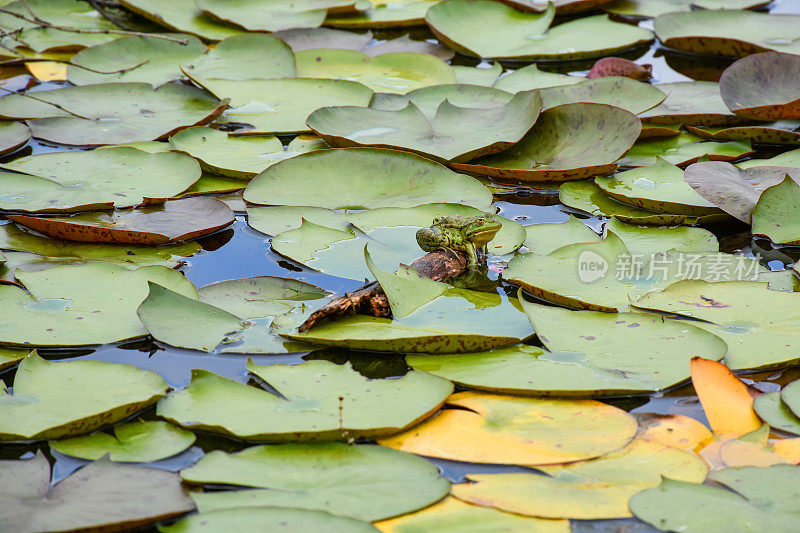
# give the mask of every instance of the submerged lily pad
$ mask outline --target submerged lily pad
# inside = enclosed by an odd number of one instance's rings
[[[245,30],[221,22],[202,12],[197,5],[196,0],[171,0],[166,4],[161,0],[119,0],[123,6],[133,12],[145,18],[174,31],[192,34],[207,40],[218,41],[234,35],[243,34]]]
[[[31,136],[31,132],[27,125],[21,122],[11,121],[0,121],[0,156],[11,153],[15,151],[27,143]]]
[[[733,112],[748,119],[768,121],[786,119],[800,119],[800,90],[796,82],[800,74],[800,56],[792,54],[768,52],[749,56],[738,60],[724,71],[720,80],[720,90],[724,101]]]
[[[191,446],[197,440],[193,433],[176,427],[164,421],[140,421],[114,425],[114,437],[102,431],[85,436],[49,442],[50,448],[67,455],[90,460],[97,460],[108,454],[111,461],[120,462],[148,462],[157,461],[178,454]]]
[[[326,512],[287,508],[262,507],[264,508],[237,508],[212,512],[189,516],[169,526],[159,526],[160,533],[193,533],[227,531],[254,531],[261,529],[276,531],[283,529],[287,531],[308,531],[323,530],[327,533],[376,533],[378,530],[368,523],[353,519],[335,515]]]
[[[207,124],[216,118],[226,106],[199,89],[184,85],[168,84],[154,90],[149,83],[111,83],[62,88],[36,92],[37,101],[22,95],[13,94],[0,99],[0,116],[7,118],[25,119],[34,137],[64,144],[88,145],[117,144],[121,143],[162,139],[186,127]]]
[[[139,527],[193,510],[194,505],[183,489],[177,474],[160,470],[117,464],[105,459],[91,463],[50,488],[50,465],[40,450],[32,459],[11,461],[5,459],[0,467],[0,482],[6,489],[0,497],[0,519],[7,529],[20,532],[89,530],[96,529],[123,529]]]
[[[0,208],[15,211],[40,212],[63,212],[105,209],[140,205],[147,199],[161,199],[173,197],[199,180],[201,173],[196,161],[181,154],[159,153],[152,154],[136,149],[123,147],[88,151],[72,151],[40,154],[24,157],[0,165],[4,169],[12,170],[23,174],[0,172],[0,182],[5,193],[0,196]]]
[[[203,370],[194,370],[192,382],[187,388],[169,395],[158,403],[158,414],[185,427],[219,433],[249,441],[267,442],[341,440],[352,438],[385,436],[401,431],[423,420],[438,409],[452,390],[452,384],[445,380],[421,373],[411,372],[400,378],[389,380],[368,380],[353,370],[348,363],[342,366],[316,359],[293,366],[279,364],[263,366],[248,362],[248,370],[275,389],[281,397],[261,389],[232,381]]]
[[[268,168],[250,183],[244,193],[245,200],[254,204],[274,205],[314,206],[335,209],[365,209],[381,207],[410,207],[430,203],[458,203],[486,210],[491,203],[491,193],[478,181],[471,177],[456,173],[439,164],[416,155],[399,151],[368,148],[353,148],[344,150],[319,150],[280,162]]]
[[[231,36],[220,42],[212,49],[207,50],[204,55],[193,58],[191,62],[182,61],[181,70],[191,76],[205,78],[242,80],[256,78],[287,78],[294,77],[296,72],[294,55],[286,44],[273,36],[258,33]],[[252,59],[255,54],[261,59],[254,63]]]
[[[87,360],[48,362],[33,352],[19,364],[14,382],[12,395],[4,389],[0,392],[3,406],[0,412],[0,440],[47,440],[85,434],[101,427],[124,419],[154,403],[165,394],[168,385],[158,374],[129,365]]]
[[[447,0],[429,9],[425,17],[425,21],[439,40],[458,51],[474,57],[523,60],[558,59],[574,59],[609,55],[652,40],[653,36],[649,30],[611,21],[604,15],[581,18],[548,29],[557,10],[551,6],[542,13],[523,13],[501,3],[489,1]]]
[[[665,389],[690,378],[689,360],[695,356],[718,360],[726,354],[727,346],[721,339],[702,330],[681,322],[665,321],[660,317],[629,313],[612,314],[588,311],[572,311],[530,303],[522,300],[523,306],[546,349],[525,345],[455,356],[408,355],[406,360],[414,369],[429,372],[467,387],[499,393],[544,396],[583,396],[618,395]]]
[[[579,83],[562,86],[549,87],[540,89],[545,110],[560,105],[570,103],[596,103],[605,104],[625,109],[635,114],[641,113],[656,106],[666,98],[666,94],[654,86],[625,77],[612,76],[595,79],[588,79]]]
[[[218,450],[206,454],[196,465],[181,472],[182,480],[192,483],[232,485],[252,490],[234,490],[192,493],[201,514],[236,507],[287,507],[326,511],[338,515],[369,521],[380,520],[414,511],[428,505],[446,495],[450,487],[446,480],[439,478],[436,466],[419,457],[383,447],[371,445],[349,445],[342,443],[318,443],[314,444],[289,444],[251,447],[232,455]]]
[[[752,234],[768,236],[775,244],[800,245],[800,185],[787,174],[781,182],[766,189],[761,195],[752,213]]]
[[[675,165],[682,166],[693,163],[705,156],[712,160],[729,161],[753,153],[750,141],[746,140],[727,142],[721,142],[705,141],[702,137],[689,133],[683,132],[675,136],[639,139],[624,156],[618,161],[621,166],[648,166],[656,164],[659,158]]]
[[[698,126],[716,126],[740,123],[744,120],[729,110],[721,96],[718,83],[705,81],[692,81],[688,82],[674,82],[658,84],[654,86],[668,95],[660,104],[640,114],[641,121],[651,124],[686,124]]]
[[[541,109],[541,97],[535,92],[519,92],[506,104],[486,109],[459,107],[446,100],[439,105],[433,116],[427,116],[414,103],[410,103],[403,109],[397,111],[356,107],[330,107],[317,110],[308,117],[307,125],[333,146],[370,146],[390,148],[404,148],[439,161],[452,162],[468,161],[482,155],[495,153],[508,148],[521,139],[536,121]],[[465,131],[464,123],[469,123],[472,127]]]
[[[563,181],[580,179],[612,173],[617,167],[615,161],[631,147],[638,137],[641,127],[639,119],[628,111],[608,105],[588,103],[563,104],[544,111],[529,132],[521,141],[502,153],[482,158],[471,163],[453,165],[456,169],[502,178],[529,181]]]
[[[381,445],[425,456],[467,462],[501,464],[543,465],[564,463],[597,457],[627,445],[636,433],[637,425],[633,417],[621,409],[592,400],[570,400],[525,398],[502,396],[473,392],[461,392],[448,397],[447,404],[456,408],[445,409],[433,418],[411,430],[392,437],[378,440]]]

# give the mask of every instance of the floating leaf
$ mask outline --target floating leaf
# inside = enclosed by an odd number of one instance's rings
[[[747,9],[764,6],[769,2],[762,0],[615,0],[611,4],[602,6],[604,10],[622,15],[642,17],[656,17],[663,14],[675,12],[690,12],[693,8],[710,9]]]
[[[49,442],[50,447],[61,453],[83,459],[96,460],[108,454],[111,461],[120,462],[148,462],[157,461],[177,454],[185,450],[195,442],[196,438],[193,433],[176,427],[164,421],[140,421],[114,425],[114,437],[102,431],[85,436]]]
[[[779,430],[798,435],[800,435],[800,420],[782,399],[782,393],[776,391],[762,394],[755,399],[753,406],[758,416],[773,428]],[[787,392],[787,397],[791,396],[792,392]]]
[[[544,111],[529,132],[521,141],[502,153],[479,159],[471,163],[452,165],[457,169],[501,178],[528,181],[561,181],[582,179],[613,172],[617,167],[614,162],[632,146],[639,134],[641,128],[639,119],[628,111],[608,105],[587,103],[563,104]]]
[[[688,124],[698,126],[715,126],[737,124],[744,120],[731,112],[722,99],[718,83],[705,81],[692,81],[690,82],[674,82],[658,84],[654,86],[667,94],[666,98],[657,106],[639,115],[643,122],[653,124]]]
[[[4,370],[15,365],[22,360],[28,355],[29,351],[24,349],[20,349],[0,347],[0,370]]]
[[[733,112],[748,119],[768,121],[786,119],[800,119],[800,90],[797,86],[796,81],[800,75],[800,55],[766,52],[759,54],[755,54],[738,60],[724,71],[720,80],[720,90],[724,101]]]
[[[800,144],[800,121],[778,121],[770,123],[755,125],[747,125],[723,127],[701,127],[686,126],[686,130],[702,138],[719,141],[748,141],[752,143],[773,144]]]
[[[657,442],[672,447],[689,451],[695,451],[703,446],[713,439],[713,435],[705,425],[691,417],[682,415],[663,415],[651,413],[635,413],[640,426],[637,439]]]
[[[471,67],[460,65],[456,65],[452,66],[456,77],[456,81],[460,84],[465,84],[490,87],[496,82],[503,71],[502,65],[498,62],[492,62],[491,65],[481,63],[475,67]]]
[[[787,174],[782,182],[776,185],[772,185],[763,192],[758,200],[752,213],[752,233],[758,235],[765,235],[777,244],[800,245],[800,185]]]
[[[658,160],[662,159],[674,165],[683,166],[696,162],[705,155],[710,159],[728,161],[753,153],[749,140],[728,142],[719,142],[705,141],[702,137],[689,133],[683,132],[678,135],[669,137],[647,138],[637,141],[618,163],[624,166],[651,166],[657,164]]]
[[[737,167],[746,169],[758,166],[779,166],[800,167],[800,149],[797,149],[788,151],[767,159],[757,159],[753,158],[736,164]]]
[[[641,113],[656,106],[666,98],[666,94],[654,86],[624,77],[613,76],[596,79],[588,79],[579,83],[540,89],[545,110],[561,105],[571,103],[596,103],[605,104],[621,108],[636,114]]]
[[[433,418],[411,430],[389,438],[379,439],[380,444],[420,455],[445,459],[479,463],[536,465],[557,464],[588,459],[602,455],[627,445],[636,433],[636,422],[629,414],[620,409],[592,400],[535,399],[493,395],[474,392],[461,392],[448,397],[447,404],[456,408],[446,409]]]
[[[37,92],[36,100],[15,94],[0,98],[0,117],[26,119],[34,137],[64,144],[83,145],[98,145],[162,139],[188,126],[206,124],[216,118],[226,106],[199,89],[185,85],[167,84],[155,90],[147,83],[112,83],[63,88]]]
[[[35,351],[21,361],[14,379],[13,395],[4,389],[0,392],[3,406],[0,412],[0,440],[47,440],[85,434],[101,427],[124,419],[154,403],[166,393],[167,385],[158,374],[129,365],[87,360],[59,362],[50,362],[40,358]]]
[[[213,305],[231,313],[242,319],[257,318],[280,314],[290,311],[294,306],[308,304],[314,301],[327,297],[329,293],[318,287],[298,280],[269,276],[254,277],[228,280],[216,282],[205,286],[198,290],[200,301]]]
[[[800,386],[797,381],[795,381],[786,386],[781,392],[781,399],[795,416],[800,410]]]
[[[166,4],[160,0],[120,0],[121,5],[129,10],[170,30],[192,34],[207,40],[218,41],[234,35],[245,33],[243,29],[223,23],[203,12],[198,7],[195,0],[171,0]]]
[[[522,473],[500,474],[470,474],[466,477],[474,483],[452,486],[452,492],[455,497],[472,503],[522,515],[550,518],[601,519],[632,517],[628,505],[629,498],[642,490],[657,486],[663,477],[690,483],[702,483],[709,469],[701,458],[692,453],[648,441],[634,440],[631,444],[620,450],[598,458],[561,466],[538,467],[545,475]]]
[[[706,253],[719,251],[719,243],[715,235],[709,231],[702,228],[681,226],[643,226],[625,223],[613,217],[604,226],[604,238],[610,232],[614,233],[624,242],[627,249],[633,254],[648,258],[660,253],[674,250],[678,252],[701,252]]]
[[[385,53],[396,52],[410,52],[431,54],[444,60],[452,59],[454,52],[441,44],[433,44],[427,41],[413,40],[407,35],[384,41],[373,41],[373,32],[359,33],[328,28],[315,28],[313,29],[298,29],[284,30],[271,34],[283,41],[295,52],[312,49],[344,49],[360,51],[374,57]]]
[[[438,3],[441,0],[369,0],[372,6],[356,15],[341,15],[329,16],[325,21],[326,25],[337,27],[366,28],[391,28],[413,26],[418,26],[424,24],[424,17],[429,8]]]
[[[242,80],[256,78],[293,78],[296,72],[294,54],[285,43],[273,36],[258,33],[230,36],[201,56],[193,58],[191,62],[180,67],[184,73],[202,78]],[[261,59],[254,63],[252,59],[254,55],[259,55]]]
[[[13,121],[0,121],[0,156],[11,153],[15,151],[27,143],[31,136],[31,131],[24,123]]]
[[[717,434],[740,436],[758,429],[762,425],[753,408],[753,398],[746,384],[739,379],[722,363],[698,357],[692,360],[692,381],[712,430]]]
[[[217,451],[206,454],[196,465],[181,472],[182,480],[193,483],[233,485],[255,490],[234,490],[192,493],[201,514],[235,507],[288,507],[322,511],[366,521],[380,520],[418,510],[441,498],[448,493],[450,486],[446,480],[440,478],[436,466],[421,458],[384,447],[369,445],[349,445],[342,443],[317,443],[313,444],[291,444],[251,447],[233,454]]]
[[[585,78],[578,76],[573,76],[539,70],[537,64],[531,64],[509,73],[503,76],[494,83],[494,87],[498,89],[513,93],[526,90],[538,89],[575,84],[585,81]]]
[[[550,0],[556,8],[558,14],[572,14],[581,12],[591,10],[606,4],[609,0]],[[548,6],[548,2],[543,0],[503,0],[504,3],[513,7],[521,11],[534,11],[538,12],[545,11]]]
[[[621,76],[636,80],[646,80],[650,78],[652,74],[652,66],[648,64],[641,65],[627,59],[616,57],[605,57],[596,61],[586,76],[588,79],[592,79],[615,76]]]
[[[281,397],[261,389],[232,381],[203,370],[194,370],[192,382],[187,388],[169,395],[158,403],[158,414],[185,427],[218,433],[249,441],[267,442],[341,440],[352,438],[385,436],[396,433],[414,425],[439,409],[453,387],[448,381],[422,373],[410,372],[401,378],[389,380],[368,380],[353,370],[349,363],[342,366],[317,359],[293,366],[278,364],[264,367],[248,362],[248,370],[274,388]]]
[[[596,242],[600,240],[600,236],[574,216],[570,214],[568,220],[562,223],[542,223],[525,226],[526,234],[524,245],[530,252],[546,255],[566,244],[582,242]]]
[[[205,13],[212,15],[215,19],[234,24],[250,31],[276,31],[294,28],[311,28],[320,26],[324,20],[329,10],[343,9],[352,10],[357,0],[302,0],[289,3],[279,2],[262,2],[258,0],[198,0],[197,5]]]
[[[228,177],[248,180],[272,164],[289,156],[279,139],[273,136],[259,137],[233,137],[224,132],[204,127],[194,127],[182,131],[170,138],[170,146],[173,150],[190,155],[200,161],[204,170]]]
[[[193,533],[223,531],[255,531],[261,529],[272,531],[312,531],[323,530],[327,533],[374,533],[378,531],[370,524],[353,519],[334,515],[326,512],[286,508],[237,508],[189,516],[170,526],[158,526],[161,533]]]
[[[330,107],[317,110],[308,117],[307,125],[332,146],[371,146],[385,148],[404,148],[439,161],[450,162],[465,162],[482,155],[497,153],[508,148],[521,139],[536,121],[541,109],[541,99],[536,92],[522,92],[516,94],[507,104],[486,109],[458,107],[447,100],[440,104],[432,117],[425,115],[415,104],[410,103],[403,109],[395,111],[356,107]],[[467,131],[463,127],[466,122],[474,126]]]
[[[371,100],[369,107],[375,109],[399,111],[404,109],[412,102],[430,121],[436,117],[438,107],[446,100],[454,106],[461,108],[482,109],[502,107],[514,98],[512,94],[492,87],[463,84],[448,84],[421,88],[402,95],[387,93],[376,93]],[[535,104],[538,100],[534,98],[529,104]]]
[[[114,463],[105,459],[91,463],[50,488],[50,467],[42,452],[38,451],[32,460],[3,461],[0,470],[0,482],[6,489],[0,497],[0,517],[4,526],[10,530],[21,532],[135,528],[190,511],[195,507],[181,486],[179,477],[171,472]]]

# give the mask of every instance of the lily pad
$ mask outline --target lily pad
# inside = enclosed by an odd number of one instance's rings
[[[22,215],[6,215],[13,221],[54,238],[86,242],[103,242],[157,245],[192,239],[213,233],[233,223],[235,218],[234,214],[225,203],[213,198],[191,198],[187,199],[168,201],[161,205],[128,211],[103,212],[75,215],[67,217],[34,217]]]
[[[386,436],[410,427],[437,411],[452,390],[452,385],[447,380],[411,371],[401,378],[389,380],[368,380],[353,370],[348,363],[342,366],[316,359],[293,366],[278,364],[264,367],[248,362],[248,370],[274,388],[281,397],[261,389],[232,381],[203,370],[194,370],[192,382],[187,388],[169,395],[158,403],[158,414],[185,427],[218,433],[249,441],[269,442],[337,440],[352,438]]]
[[[666,98],[666,94],[654,86],[625,77],[612,76],[590,79],[578,83],[552,87],[542,88],[540,90],[545,110],[564,104],[573,103],[596,103],[605,104],[625,109],[635,114],[641,113],[658,105]]]
[[[425,17],[425,21],[439,40],[458,51],[474,57],[522,60],[563,59],[574,59],[609,55],[653,40],[653,35],[649,30],[611,21],[604,15],[581,18],[548,29],[555,14],[555,7],[549,7],[542,13],[523,13],[501,3],[488,1],[448,0],[431,7]],[[503,39],[497,38],[502,33]]]
[[[781,399],[795,416],[799,410],[800,412],[800,395],[797,393],[800,392],[800,385],[797,385],[796,382],[792,382],[781,391]]]
[[[219,20],[239,26],[250,31],[276,31],[295,28],[311,28],[321,26],[329,10],[341,9],[352,10],[357,0],[302,0],[289,3],[281,2],[263,2],[259,0],[198,0],[197,5],[204,12]]]
[[[108,343],[144,335],[146,331],[136,315],[136,309],[147,296],[147,281],[155,281],[185,295],[195,294],[195,288],[179,273],[162,266],[146,266],[133,270],[109,263],[98,262],[72,266],[61,266],[30,272],[17,270],[16,278],[25,285],[27,291],[12,285],[0,285],[0,312],[7,317],[0,326],[0,343],[12,345],[71,346]]]
[[[465,84],[491,87],[499,77],[503,71],[503,67],[500,63],[496,61],[490,64],[482,63],[474,67],[470,67],[462,65],[455,65],[452,67],[455,73],[456,81],[460,84]]]
[[[328,293],[319,287],[298,280],[269,276],[254,277],[220,281],[204,286],[198,290],[200,301],[213,305],[235,315],[241,319],[246,319],[272,316],[289,312],[294,307],[300,305],[313,305],[313,301],[328,297]]]
[[[333,515],[327,512],[285,508],[266,508],[237,508],[189,516],[169,526],[159,526],[159,532],[164,533],[212,533],[220,531],[254,531],[260,528],[272,531],[283,529],[287,531],[308,531],[323,530],[327,533],[375,533],[379,531],[370,524],[350,518]]]
[[[665,321],[660,316],[646,316],[636,313],[613,314],[588,311],[573,311],[523,302],[523,306],[546,349],[526,345],[455,356],[407,356],[407,361],[414,369],[431,373],[467,387],[499,393],[544,396],[584,396],[618,395],[665,389],[690,378],[689,360],[696,355],[716,360],[721,359],[727,350],[726,344],[717,337],[685,323]]]
[[[579,76],[573,76],[545,71],[540,70],[536,64],[532,64],[511,72],[503,76],[495,82],[493,86],[498,89],[512,93],[521,91],[576,84],[584,82],[586,78]]]
[[[740,168],[748,169],[757,166],[781,166],[800,167],[800,149],[796,149],[790,151],[784,152],[773,157],[765,159],[751,159],[735,164]]]
[[[775,244],[800,245],[800,185],[788,175],[781,182],[766,189],[761,195],[752,213],[752,234],[768,236]]]
[[[155,90],[147,83],[112,83],[63,88],[37,92],[35,100],[15,94],[0,98],[0,116],[7,118],[25,119],[34,137],[64,144],[85,145],[98,145],[162,139],[186,127],[207,124],[216,118],[226,106],[199,89],[185,85],[167,84]]]
[[[545,475],[530,473],[492,474],[469,474],[466,478],[474,483],[454,485],[452,491],[454,496],[464,501],[522,515],[549,518],[599,519],[620,518],[633,516],[628,507],[628,498],[645,489],[657,486],[664,477],[690,483],[702,483],[709,469],[702,459],[693,453],[652,442],[636,440],[623,449],[595,459],[562,466],[538,467]]]
[[[702,137],[689,133],[683,132],[678,135],[669,137],[648,138],[637,141],[625,155],[618,161],[621,166],[652,166],[662,159],[674,165],[683,166],[696,162],[705,155],[712,160],[730,161],[752,153],[753,151],[749,140],[723,142],[705,141]]]
[[[342,443],[317,443],[313,444],[290,444],[252,447],[233,454],[217,451],[206,454],[196,465],[181,472],[182,480],[192,483],[233,485],[254,490],[234,490],[194,493],[193,498],[202,514],[234,507],[287,507],[325,511],[338,515],[368,521],[380,520],[418,510],[448,494],[450,486],[446,480],[440,478],[436,466],[421,458],[384,447],[369,445],[349,445]]]
[[[677,12],[690,12],[693,8],[710,9],[748,9],[765,5],[770,2],[763,0],[618,0],[603,6],[603,10],[621,15],[641,17],[656,17],[663,14]]]
[[[666,98],[658,105],[640,114],[641,121],[651,124],[687,124],[697,126],[718,126],[742,123],[743,119],[730,111],[721,97],[719,83],[704,81],[691,81],[689,82],[675,82],[656,84],[655,87],[667,94]]]
[[[344,49],[360,51],[372,56],[393,52],[404,52],[427,53],[445,60],[452,59],[454,52],[441,44],[433,44],[427,41],[413,40],[407,35],[384,41],[373,41],[373,32],[358,33],[330,28],[316,28],[312,29],[298,29],[284,30],[271,34],[283,41],[295,52],[312,49]]]
[[[800,15],[773,15],[742,10],[719,9],[715,10],[669,13],[656,17],[654,24],[656,34],[664,46],[688,52],[735,57],[739,57],[771,50],[792,54],[800,52]]]
[[[22,360],[28,355],[29,351],[24,349],[20,349],[0,347],[0,370],[4,370],[10,367],[14,366]]]
[[[796,315],[791,312],[797,302],[798,293],[769,290],[765,283],[754,281],[728,281],[720,283],[711,283],[701,280],[686,280],[671,285],[660,292],[651,292],[635,302],[636,306],[685,316],[703,321],[691,322],[694,326],[702,328],[722,338],[728,344],[729,350],[725,358],[726,365],[733,370],[767,368],[786,365],[798,361],[798,353],[792,347],[800,342]]]
[[[199,179],[201,174],[199,166],[193,159],[181,154],[159,153],[152,154],[133,148],[110,148],[102,150],[55,152],[24,157],[0,165],[4,169],[12,170],[23,174],[0,173],[0,182],[6,194],[0,195],[0,208],[8,210],[34,212],[68,212],[137,206],[147,201],[172,197],[189,187]]]
[[[154,403],[166,393],[167,385],[158,374],[129,365],[87,360],[59,362],[49,362],[39,357],[34,351],[20,363],[14,380],[13,393],[3,389],[1,393],[3,407],[0,416],[0,441],[17,440],[47,440],[85,434],[101,427],[124,419]]]
[[[231,36],[246,33],[243,29],[223,23],[201,11],[195,0],[172,0],[167,4],[160,0],[120,0],[121,5],[129,10],[170,30],[187,33],[212,41],[219,41]]]
[[[205,47],[197,37],[170,33],[170,37],[186,40],[186,44],[150,36],[127,36],[83,50],[73,57],[67,71],[68,80],[74,85],[83,85],[120,82],[134,82],[149,83],[156,87],[182,77],[182,73],[177,65],[194,60],[204,52]]]
[[[755,54],[738,60],[724,71],[720,80],[720,90],[724,101],[733,112],[748,119],[768,121],[786,119],[800,119],[800,90],[795,82],[800,76],[800,56],[792,54],[766,52],[759,54]]]
[[[330,107],[317,110],[308,117],[307,125],[329,143],[335,146],[370,146],[388,148],[404,148],[439,161],[452,162],[465,162],[482,155],[497,153],[508,148],[521,139],[536,121],[541,109],[541,100],[537,92],[522,92],[517,94],[506,104],[486,109],[459,107],[447,101],[442,102],[437,108],[433,117],[426,116],[413,102],[403,109],[395,111],[356,107]],[[465,132],[464,123],[474,126]]]
[[[479,159],[471,163],[452,165],[457,169],[501,178],[528,181],[562,181],[582,179],[612,173],[617,167],[615,161],[629,149],[638,137],[641,127],[639,119],[628,111],[604,104],[577,103],[561,105],[544,111],[529,132],[521,141],[503,153]]]
[[[0,517],[5,527],[18,532],[87,530],[96,529],[124,529],[142,526],[190,511],[195,507],[182,488],[178,475],[160,470],[116,464],[104,459],[91,463],[50,488],[50,466],[42,452],[38,451],[32,459],[12,461],[5,459],[0,467],[0,483],[7,488],[0,500]]]
[[[620,409],[592,400],[570,400],[525,398],[502,396],[473,392],[461,392],[448,397],[447,404],[456,408],[445,409],[435,417],[410,431],[378,441],[382,445],[425,456],[477,463],[537,465],[568,463],[597,457],[621,448],[628,444],[635,434],[637,425],[632,416]]]
[[[452,68],[439,58],[427,54],[400,52],[383,54],[375,57],[371,57],[359,51],[339,49],[315,49],[302,51],[295,53],[298,77],[341,79],[358,82],[377,92],[385,92],[403,94],[418,88],[434,85],[455,83],[456,79]]]
[[[162,421],[140,421],[114,425],[114,436],[101,432],[85,436],[49,442],[50,448],[67,455],[90,460],[96,460],[108,454],[111,461],[120,462],[148,462],[157,461],[178,454],[191,446],[196,440],[194,434]]]
[[[27,143],[31,136],[31,132],[27,125],[21,122],[11,121],[0,121],[0,156],[12,153]]]
[[[190,63],[183,61],[180,69],[189,75],[204,78],[242,80],[256,78],[287,78],[294,77],[296,72],[294,55],[291,50],[285,43],[273,36],[257,33],[250,33],[226,38],[201,56],[192,58]],[[252,59],[257,54],[261,59],[254,63]]]
[[[413,103],[428,119],[433,120],[441,104],[446,100],[451,104],[459,108],[485,109],[502,107],[513,99],[513,94],[486,86],[463,84],[449,84],[420,88],[403,95],[388,93],[375,93],[368,107],[376,109],[398,111],[407,107],[409,103]],[[535,99],[530,103],[537,103]]]
[[[547,10],[549,1],[553,3],[559,15],[579,13],[584,11],[593,10],[606,4],[611,0],[551,0],[547,1],[543,0],[501,0],[506,4],[511,6],[521,11],[532,11],[539,12]]]
[[[341,105],[367,106],[373,92],[362,84],[346,80],[301,78],[232,80],[192,77],[193,80],[214,94],[231,100],[230,106],[218,120],[223,123],[230,122],[243,125],[236,133],[259,134],[282,134],[310,132],[305,122],[309,114],[322,107]]]
[[[640,208],[656,212],[672,213],[693,216],[720,214],[721,210],[715,205],[696,192],[684,179],[684,171],[661,158],[656,158],[656,163],[651,166],[645,166],[614,174],[610,177],[597,177],[594,182],[608,195],[618,201]]]
[[[525,226],[526,234],[524,245],[530,252],[541,254],[548,254],[566,244],[582,242],[596,242],[600,240],[600,236],[574,216],[570,214],[568,220],[562,223],[542,223]]]
[[[794,434],[800,435],[800,418],[797,417],[781,398],[781,393],[776,391],[763,394],[754,400],[753,407],[760,418],[766,422],[772,428]],[[787,393],[787,397],[790,397],[791,393]]]
[[[245,200],[254,204],[274,205],[314,206],[335,209],[367,209],[381,207],[410,207],[430,203],[458,203],[486,210],[491,203],[491,193],[478,180],[452,171],[439,164],[416,155],[399,151],[368,148],[353,148],[344,150],[319,150],[280,162],[268,168],[250,183],[244,193]]]
[[[630,508],[638,518],[663,530],[680,531],[688,533],[746,533],[767,530],[774,531],[791,530],[797,522],[798,514],[795,506],[800,478],[800,468],[792,465],[778,465],[767,467],[729,468],[709,473],[708,479],[717,485],[703,485],[670,479],[664,479],[659,487],[648,489],[630,498]]]
[[[620,238],[631,253],[644,257],[651,257],[657,254],[674,250],[678,252],[719,252],[719,243],[715,235],[706,229],[697,227],[675,226],[653,226],[629,224],[613,217],[604,224],[604,238],[611,231]]]
[[[337,15],[326,17],[325,25],[336,27],[365,28],[392,28],[423,25],[425,21],[424,17],[429,8],[436,4],[441,0],[369,0],[373,5],[355,15]]]
[[[686,126],[686,130],[705,139],[721,141],[748,141],[752,143],[773,144],[800,144],[800,121],[783,120],[765,124],[722,127],[702,127]]]

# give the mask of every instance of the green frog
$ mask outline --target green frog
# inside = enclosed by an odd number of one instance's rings
[[[479,251],[486,253],[487,245],[493,239],[502,226],[492,215],[474,216],[450,215],[435,218],[430,228],[424,228],[417,231],[416,238],[421,249],[428,252],[440,250],[463,251],[467,254],[469,260],[468,267],[473,268],[479,265]]]

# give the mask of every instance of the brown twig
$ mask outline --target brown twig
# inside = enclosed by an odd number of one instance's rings
[[[24,93],[3,87],[0,86],[0,90],[5,91],[10,93],[28,98],[50,105],[71,115],[77,118],[88,120],[93,120],[88,117],[83,116],[73,112],[69,110],[58,104],[41,99],[30,95],[31,94]]]
[[[5,66],[17,66],[32,62],[50,62],[63,63],[95,73],[100,74],[114,74],[127,72],[135,69],[149,62],[149,59],[143,61],[133,66],[113,71],[100,71],[66,60],[42,58],[18,58],[0,62],[0,67]]]

